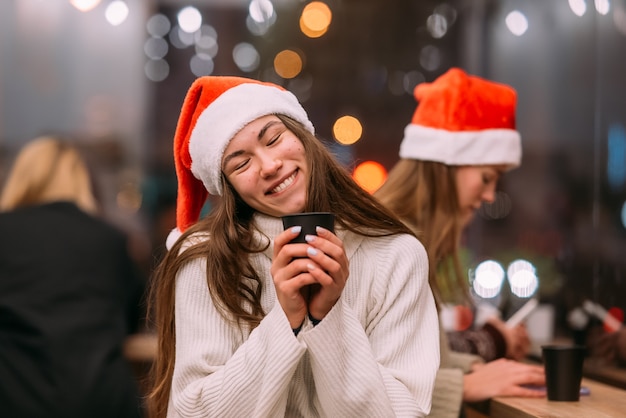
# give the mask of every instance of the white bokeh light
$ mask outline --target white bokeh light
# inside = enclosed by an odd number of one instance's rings
[[[198,77],[209,75],[213,74],[214,66],[214,61],[209,55],[201,53],[197,53],[191,57],[189,65],[192,73]]]
[[[169,76],[170,68],[168,63],[163,59],[159,59],[157,60],[150,60],[145,64],[144,69],[145,74],[148,79],[154,82],[159,82],[165,80]]]
[[[594,4],[596,9],[599,14],[603,15],[607,15],[610,10],[610,1],[608,0],[595,0]]]
[[[171,23],[169,19],[164,14],[159,13],[150,17],[146,23],[146,27],[149,34],[154,37],[164,37],[170,31],[171,27]]]
[[[584,0],[568,0],[569,5],[574,14],[580,17],[584,15],[586,11],[587,7],[586,1]]]
[[[477,295],[483,298],[491,298],[499,295],[505,274],[503,267],[498,262],[491,260],[486,260],[478,265],[474,271],[473,288]]]
[[[433,38],[438,39],[444,37],[448,30],[448,22],[446,18],[442,15],[434,13],[427,18],[427,29]]]
[[[218,35],[214,27],[206,24],[203,24],[198,31],[194,32],[194,36],[195,50],[197,54],[205,54],[213,58],[217,55],[219,48],[217,40]]]
[[[179,49],[183,49],[193,45],[195,41],[194,34],[185,31],[180,27],[176,24],[171,30],[169,34],[169,39],[172,46]]]
[[[105,12],[105,17],[110,24],[114,26],[117,26],[124,22],[127,18],[129,13],[129,9],[127,5],[124,1],[120,0],[115,0],[108,5]]]
[[[162,38],[149,37],[144,44],[144,52],[148,58],[153,59],[160,59],[164,57],[168,53],[169,47],[168,43]]]
[[[89,11],[96,7],[100,2],[100,0],[70,0],[70,4],[72,4],[76,9],[80,11],[85,12]]]
[[[256,22],[260,23],[267,22],[271,20],[274,13],[274,8],[272,2],[269,0],[251,0],[249,7],[249,14],[252,19]]]
[[[201,27],[202,23],[202,18],[201,14],[198,9],[192,6],[188,6],[182,9],[181,9],[177,16],[177,20],[178,24],[183,31],[189,33],[193,33]]]
[[[528,29],[528,21],[525,15],[519,11],[516,10],[509,13],[506,18],[505,21],[508,28],[514,35],[519,36],[523,35]]]
[[[245,72],[249,72],[253,71],[257,69],[260,63],[260,55],[256,49],[251,43],[243,42],[236,45],[233,49],[233,59],[235,63],[241,70]]]
[[[532,296],[536,291],[538,287],[539,281],[537,276],[535,267],[529,262],[525,260],[519,259],[510,263],[507,269],[507,275],[510,285],[512,293],[519,297],[524,298]]]

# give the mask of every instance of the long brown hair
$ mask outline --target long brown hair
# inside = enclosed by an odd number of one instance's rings
[[[390,171],[387,180],[373,195],[413,229],[427,250],[429,262],[429,282],[438,304],[445,300],[455,299],[466,302],[469,297],[468,283],[463,274],[459,257],[459,251],[462,229],[455,176],[456,168],[442,163],[409,159],[400,159]]]
[[[180,267],[191,259],[206,258],[212,260],[207,265],[207,285],[213,301],[224,318],[236,326],[253,328],[257,326],[265,314],[261,305],[261,295],[263,288],[263,280],[250,264],[248,257],[252,253],[264,251],[254,244],[252,221],[255,211],[242,200],[222,175],[223,195],[217,199],[210,213],[187,230],[165,256],[155,271],[149,297],[150,309],[158,338],[158,353],[152,369],[153,388],[147,399],[152,417],[162,417],[166,414],[175,362],[175,331],[174,302],[175,276]],[[402,233],[414,235],[412,231],[378,201],[356,184],[345,168],[338,163],[321,141],[304,129],[300,123],[282,115],[277,115],[287,128],[295,134],[303,144],[311,175],[308,181],[306,211],[333,211],[336,215],[336,222],[345,229],[368,236],[381,236]],[[196,243],[181,253],[181,245],[191,234],[206,234],[211,239]]]

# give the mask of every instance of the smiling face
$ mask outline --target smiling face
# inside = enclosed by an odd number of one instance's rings
[[[274,115],[268,115],[252,121],[236,134],[226,147],[222,161],[222,170],[228,180],[243,200],[254,209],[265,214],[278,217],[286,214],[304,211],[307,194],[307,181],[309,175],[304,146],[297,136],[293,133]]]
[[[471,221],[475,213],[481,206],[483,202],[493,203],[495,200],[495,192],[497,183],[500,177],[507,167],[499,165],[485,165],[483,166],[461,166],[457,167],[455,176],[457,188],[457,194],[463,227],[467,226]]]

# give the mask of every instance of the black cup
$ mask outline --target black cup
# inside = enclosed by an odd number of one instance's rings
[[[306,212],[304,213],[299,213],[286,215],[282,217],[283,225],[285,229],[295,226],[301,226],[302,228],[301,233],[290,242],[294,243],[305,243],[305,235],[316,235],[316,227],[320,226],[334,233],[334,214],[329,212]]]
[[[585,347],[580,345],[546,345],[542,347],[542,354],[544,363],[548,401],[579,401],[584,359],[586,352]]]

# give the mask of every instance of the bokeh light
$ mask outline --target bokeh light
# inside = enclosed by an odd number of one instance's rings
[[[307,36],[311,38],[318,38],[326,33],[332,20],[332,13],[329,7],[325,3],[318,1],[313,1],[305,6],[302,12],[299,23],[301,31]]]
[[[199,53],[192,56],[189,63],[191,72],[198,77],[209,75],[213,74],[214,66],[214,62],[210,55]]]
[[[275,18],[275,13],[273,3],[269,0],[251,0],[248,8],[249,16],[254,22],[261,23],[267,22]]]
[[[71,4],[78,10],[82,12],[86,12],[91,10],[97,6],[100,2],[100,0],[70,0],[70,4]]]
[[[528,21],[525,15],[519,11],[515,10],[508,14],[505,20],[507,27],[514,35],[519,36],[523,35],[528,29]]]
[[[172,28],[169,34],[169,40],[171,45],[179,49],[183,49],[188,47],[194,44],[194,34],[185,31],[177,25],[172,27]]]
[[[434,13],[427,18],[427,29],[432,37],[438,39],[443,37],[447,33],[448,27],[448,23],[445,17],[436,13]]]
[[[493,260],[487,260],[480,263],[473,272],[473,280],[472,285],[473,289],[477,295],[485,299],[492,298],[500,294],[502,284],[504,280],[505,273],[503,267],[497,262]]]
[[[585,0],[568,0],[569,6],[575,15],[579,16],[579,17],[584,15],[586,11],[587,7],[586,2]]]
[[[610,1],[608,0],[595,0],[594,3],[597,12],[602,15],[607,15],[610,10]]]
[[[518,297],[525,298],[532,296],[537,290],[539,283],[538,277],[536,275],[536,269],[528,260],[519,259],[510,263],[507,269],[507,276],[512,293]]]
[[[151,37],[146,40],[144,44],[144,52],[148,58],[153,59],[159,59],[164,58],[170,48],[168,44],[163,38]]]
[[[154,82],[159,82],[165,80],[169,76],[170,68],[168,63],[163,59],[159,59],[157,60],[150,60],[145,64],[144,69],[145,74],[148,79]]]
[[[124,1],[120,0],[113,0],[107,7],[105,11],[105,17],[110,24],[114,26],[117,26],[124,22],[127,18],[129,13],[129,9],[127,5]]]
[[[233,49],[233,59],[235,63],[239,69],[245,72],[251,72],[255,70],[259,67],[260,61],[260,54],[252,44],[243,42],[236,45]]]
[[[385,181],[387,177],[387,171],[380,163],[373,161],[365,161],[356,167],[353,172],[353,179],[365,190],[370,193],[375,192]]]
[[[439,48],[433,45],[427,45],[420,50],[419,60],[420,64],[425,70],[430,71],[435,71],[441,66],[442,58],[442,54]]]
[[[336,141],[342,144],[347,145],[353,144],[360,139],[363,131],[360,121],[355,117],[346,115],[337,119],[333,126],[333,134]]]
[[[274,63],[274,68],[277,74],[281,77],[286,79],[290,79],[296,77],[302,70],[303,66],[303,62],[301,56],[296,52],[292,50],[287,49],[280,52],[275,56]]]
[[[187,6],[180,10],[177,16],[177,20],[178,24],[183,31],[187,33],[193,33],[201,27],[202,23],[202,18],[201,14],[197,8],[192,6]]]
[[[219,49],[217,40],[218,38],[217,32],[214,27],[206,24],[203,24],[193,35],[195,51],[198,54],[204,54],[209,56],[214,59],[217,54]]]
[[[171,28],[171,22],[164,14],[158,13],[151,16],[146,23],[146,27],[147,31],[151,36],[156,37],[163,37],[167,35]]]

